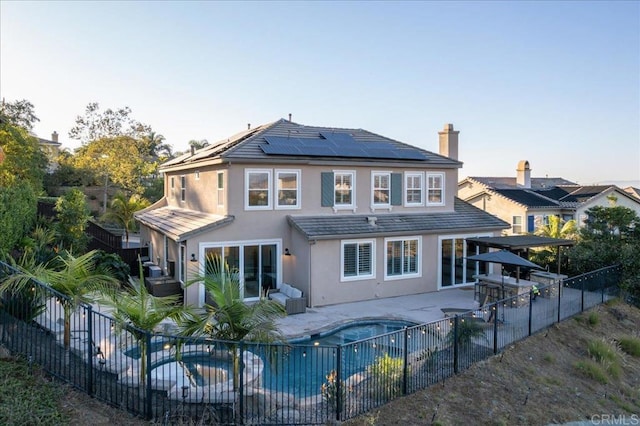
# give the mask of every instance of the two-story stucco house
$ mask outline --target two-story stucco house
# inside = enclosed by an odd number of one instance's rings
[[[286,282],[302,290],[309,307],[428,292],[473,283],[476,262],[466,263],[466,256],[477,253],[477,246],[467,247],[464,238],[499,235],[509,224],[456,198],[458,171],[462,164],[457,160],[458,133],[450,123],[439,133],[440,153],[436,154],[365,130],[307,126],[284,120],[249,129],[198,151],[186,154],[162,165],[165,181],[165,198],[135,215],[141,226],[141,243],[151,246],[151,259],[168,273],[184,283],[195,273],[202,271],[213,256],[219,256],[230,266],[239,270],[244,299],[257,299],[263,291]],[[185,303],[199,305],[205,300],[203,286],[193,285],[184,289]]]
[[[618,205],[630,208],[640,214],[640,200],[615,185],[595,185],[583,186],[561,178],[532,178],[529,161],[523,160],[518,163],[516,177],[467,177],[458,184],[458,195],[461,199],[510,223],[512,227],[505,234],[515,235],[535,232],[541,226],[548,223],[548,216],[555,215],[566,221],[574,219],[580,227],[587,218],[587,210],[596,206],[608,207],[612,205],[612,199]]]

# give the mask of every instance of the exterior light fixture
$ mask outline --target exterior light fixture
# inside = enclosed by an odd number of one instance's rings
[[[285,248],[284,255],[287,256],[291,256],[291,254],[288,248]]]
[[[194,253],[192,253],[191,256],[190,262],[196,262],[198,261]]]

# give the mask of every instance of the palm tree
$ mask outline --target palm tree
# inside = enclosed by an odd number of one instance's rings
[[[97,270],[93,258],[96,252],[95,250],[77,257],[68,252],[55,258],[46,264],[36,265],[28,269],[24,267],[18,267],[19,272],[8,277],[0,286],[0,291],[6,291],[14,293],[19,293],[33,286],[33,280],[41,282],[64,296],[59,301],[63,307],[64,325],[63,344],[65,349],[70,349],[70,338],[71,316],[80,304],[89,303],[95,300],[91,293],[105,291],[108,287],[117,285],[118,281],[111,276]]]
[[[105,213],[104,218],[114,220],[125,229],[125,240],[128,248],[129,246],[129,232],[135,230],[136,224],[134,216],[134,212],[144,209],[150,205],[149,201],[141,197],[137,194],[134,194],[127,199],[126,194],[119,192],[114,196],[109,210]]]
[[[166,139],[164,136],[154,131],[152,131],[142,138],[143,148],[142,146],[143,155],[147,155],[155,160],[159,159],[163,157],[170,158],[172,155],[172,149],[171,145],[164,143]]]
[[[278,329],[275,320],[285,314],[284,308],[277,302],[263,298],[256,302],[251,304],[244,303],[241,297],[239,274],[237,270],[231,270],[227,263],[223,265],[220,258],[216,256],[207,261],[207,270],[205,275],[192,280],[187,284],[204,283],[205,291],[210,297],[212,302],[204,304],[205,313],[198,316],[190,316],[183,326],[183,334],[189,336],[204,336],[225,341],[231,350],[233,359],[233,381],[234,391],[237,390],[239,378],[239,354],[237,348],[237,342],[244,341],[268,343],[279,341],[283,342],[284,338]]]
[[[564,222],[559,216],[553,215],[548,217],[548,223],[540,227],[535,231],[535,235],[542,237],[561,239],[576,239],[578,234],[577,224],[574,219]],[[559,245],[556,250],[548,247],[533,253],[537,263],[551,266],[559,261],[561,247]]]
[[[141,262],[140,264],[140,283],[134,283],[125,291],[115,291],[106,292],[100,300],[106,305],[114,309],[112,316],[120,329],[131,326],[128,330],[136,340],[141,353],[140,364],[140,383],[145,383],[146,367],[147,341],[146,336],[154,331],[160,323],[166,319],[173,319],[180,323],[191,311],[180,304],[180,295],[174,295],[163,297],[155,297],[149,294],[144,283]]]

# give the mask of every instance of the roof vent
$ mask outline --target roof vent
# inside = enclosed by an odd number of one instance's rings
[[[368,216],[367,219],[369,225],[372,226],[376,226],[377,224],[377,217],[373,216]]]

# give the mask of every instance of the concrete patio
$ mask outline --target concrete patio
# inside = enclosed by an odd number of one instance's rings
[[[306,313],[287,316],[278,320],[278,325],[283,334],[287,337],[296,337],[314,333],[325,328],[329,328],[352,320],[378,318],[407,320],[422,324],[434,321],[444,317],[441,308],[465,308],[472,310],[478,308],[478,303],[474,301],[474,286],[450,289],[420,294],[388,298],[311,308],[307,308]]]

